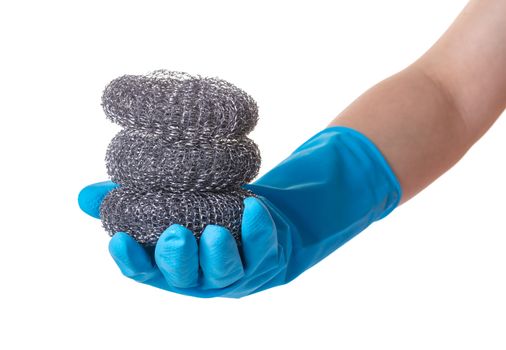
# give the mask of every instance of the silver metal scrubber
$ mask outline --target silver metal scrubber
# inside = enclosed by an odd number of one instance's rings
[[[147,75],[126,75],[113,80],[106,88],[102,97],[102,104],[107,117],[124,128],[112,140],[107,150],[106,163],[108,174],[120,187],[110,192],[101,204],[100,214],[104,228],[112,235],[117,232],[126,232],[142,244],[149,246],[155,245],[161,233],[169,226],[177,223],[189,228],[198,239],[206,225],[213,224],[227,227],[239,243],[243,203],[243,199],[254,194],[240,187],[257,176],[260,165],[260,153],[255,143],[245,136],[257,125],[258,109],[254,100],[242,90],[227,82],[217,78],[206,78],[185,73],[159,70]]]

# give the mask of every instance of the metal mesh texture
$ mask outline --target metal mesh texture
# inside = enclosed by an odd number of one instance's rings
[[[155,245],[161,233],[172,224],[180,224],[191,230],[198,240],[206,225],[213,224],[227,227],[239,243],[244,198],[255,195],[240,187],[257,176],[260,165],[260,153],[255,143],[245,136],[256,126],[258,115],[257,105],[253,99],[243,91],[228,82],[215,78],[205,78],[184,73],[159,70],[147,75],[126,75],[113,80],[106,88],[102,97],[102,105],[108,118],[125,128],[112,139],[106,154],[106,166],[111,179],[122,186],[108,193],[99,208],[102,224],[108,233],[126,232],[143,245],[150,246]]]
[[[239,243],[244,198],[254,195],[250,192],[243,189],[227,192],[194,192],[172,193],[164,191],[141,192],[125,187],[120,187],[111,191],[103,200],[100,210],[103,226],[111,236],[117,232],[126,232],[140,243],[149,246],[155,245],[161,233],[172,224],[180,224],[191,230],[198,240],[207,224],[214,224],[226,227]]]
[[[158,70],[148,75],[125,75],[113,80],[105,89],[102,98],[102,105],[107,117],[116,123],[124,127],[144,130],[156,134],[164,134],[166,138],[177,139],[185,138],[206,142],[210,139],[240,137],[247,135],[256,125],[258,118],[258,109],[255,101],[242,90],[224,80],[191,75],[186,73],[162,70]]]
[[[191,191],[216,191],[239,186],[252,180],[258,173],[260,165],[260,154],[255,142],[245,137],[238,139],[224,139],[219,142],[210,142],[204,143],[192,140],[181,140],[171,141],[160,135],[149,134],[143,131],[125,129],[119,132],[110,143],[106,155],[106,164],[109,175],[114,182],[141,190],[154,189],[165,189],[172,192]]]

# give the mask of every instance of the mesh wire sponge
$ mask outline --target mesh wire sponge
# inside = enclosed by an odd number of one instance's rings
[[[206,225],[213,224],[227,227],[239,243],[244,198],[255,195],[241,187],[257,175],[260,165],[260,153],[255,143],[246,136],[257,124],[258,110],[255,101],[243,91],[228,82],[215,78],[205,78],[184,73],[160,70],[146,75],[125,75],[114,80],[106,87],[102,97],[102,105],[108,118],[125,128],[112,139],[106,154],[106,165],[108,173],[112,180],[121,186],[108,194],[101,203],[100,214],[103,226],[110,235],[121,231],[129,234],[140,243],[147,246],[155,245],[161,233],[171,224],[180,224],[191,230],[198,240]]]
[[[172,193],[164,191],[141,192],[125,187],[120,187],[110,192],[103,201],[100,212],[104,227],[111,236],[116,232],[126,232],[139,242],[147,246],[155,245],[161,233],[172,224],[180,224],[191,230],[198,240],[206,224],[215,224],[227,227],[238,242],[240,238],[241,215],[243,210],[243,199],[253,194],[249,191],[242,189],[226,192],[194,192]]]
[[[255,143],[248,138],[232,139],[203,143],[198,140],[185,139],[173,141],[161,135],[155,135],[139,130],[126,129],[119,132],[110,143],[106,155],[106,164],[108,173],[112,180],[117,183],[142,190],[153,189],[165,189],[172,192],[191,191],[208,191],[225,190],[232,187],[237,187],[252,180],[257,175],[260,165],[260,153]]]
[[[217,78],[206,78],[181,72],[174,72],[163,70],[159,70],[147,75],[125,75],[113,80],[106,88],[102,97],[102,105],[106,116],[114,122],[124,127],[139,129],[158,134],[162,133],[168,138],[178,139],[183,138],[195,140],[199,139],[205,142],[213,138],[229,138],[246,136],[255,126],[258,119],[258,109],[255,101],[246,93],[232,84]]]

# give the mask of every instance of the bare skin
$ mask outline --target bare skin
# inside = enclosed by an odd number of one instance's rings
[[[403,192],[402,203],[410,199],[454,165],[481,136],[485,133],[506,108],[506,0],[471,0],[448,30],[421,58],[400,72],[386,79],[368,90],[336,117],[329,126],[347,126],[362,132],[376,144],[386,158],[399,180]]]

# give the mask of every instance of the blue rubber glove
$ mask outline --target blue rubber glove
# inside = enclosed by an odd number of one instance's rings
[[[245,198],[242,225],[242,247],[238,247],[229,231],[223,227],[212,225],[206,227],[198,244],[190,231],[179,225],[172,225],[161,235],[154,250],[146,250],[126,233],[116,233],[110,241],[110,253],[124,275],[137,281],[177,293],[200,297],[241,297],[287,283],[324,258],[375,221],[384,217],[397,206],[401,196],[400,186],[388,164],[379,151],[364,135],[346,127],[330,127],[316,134],[297,149],[285,160],[254,183],[243,186],[259,196]],[[83,211],[95,217],[99,218],[99,205],[106,194],[117,185],[111,182],[105,182],[84,187],[79,196],[79,203]]]

